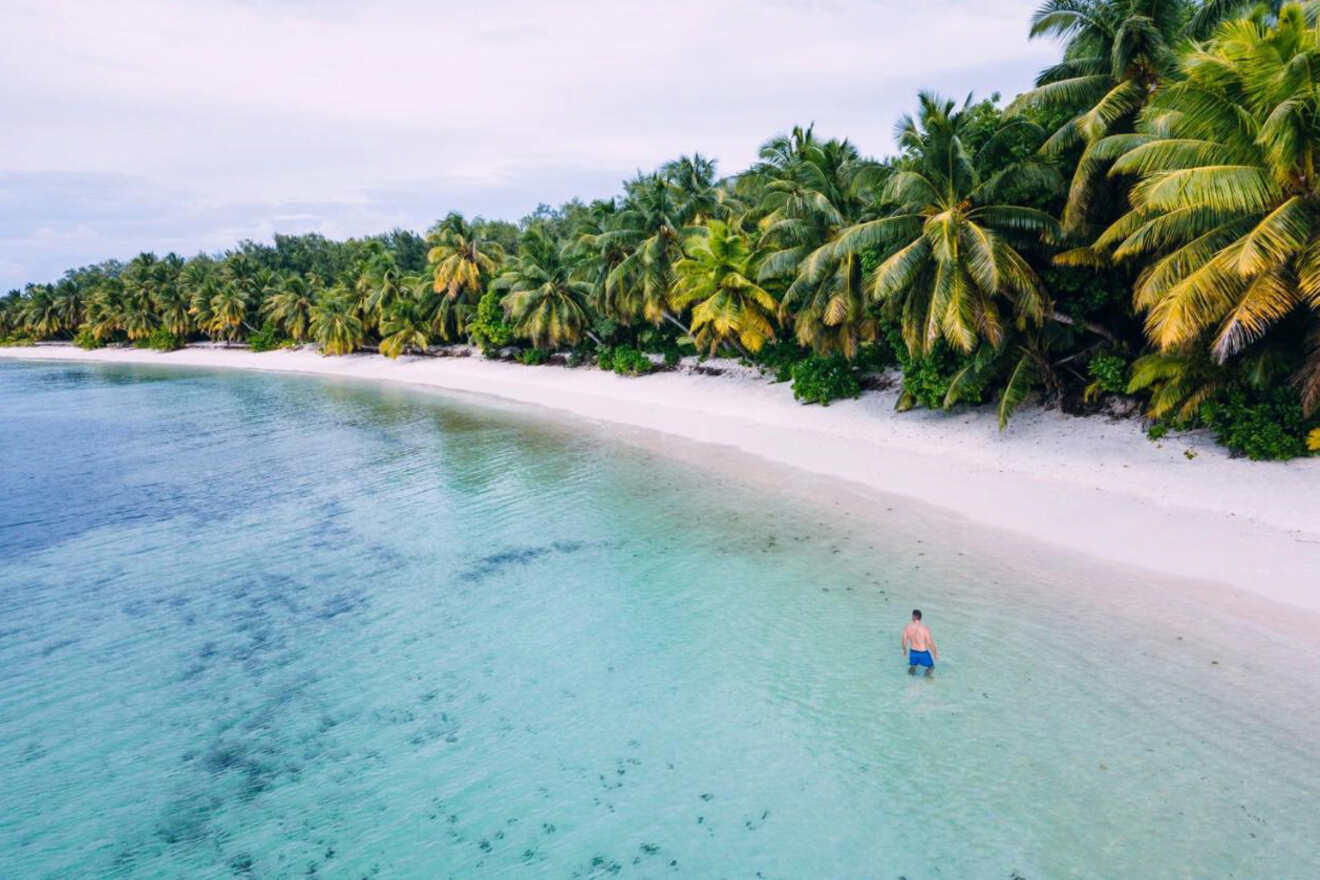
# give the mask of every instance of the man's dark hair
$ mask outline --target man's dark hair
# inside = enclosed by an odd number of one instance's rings
[[[918,609],[914,609],[912,613],[912,617],[917,620],[922,620],[922,612]]]

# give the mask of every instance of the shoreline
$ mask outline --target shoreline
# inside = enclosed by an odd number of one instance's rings
[[[1074,416],[1038,409],[1022,411],[1002,434],[991,411],[894,412],[895,390],[865,392],[860,399],[807,408],[793,400],[790,389],[730,363],[707,362],[723,375],[664,372],[629,379],[588,367],[528,366],[473,357],[404,357],[395,362],[371,353],[326,358],[311,350],[251,351],[200,346],[173,352],[112,348],[84,351],[66,343],[0,349],[0,358],[275,372],[390,383],[497,398],[605,423],[718,446],[826,478],[841,479],[866,490],[909,498],[983,525],[1103,561],[1185,579],[1222,584],[1257,597],[1312,612],[1320,611],[1320,470],[1314,459],[1257,463],[1230,457],[1199,432],[1147,441],[1137,421]]]

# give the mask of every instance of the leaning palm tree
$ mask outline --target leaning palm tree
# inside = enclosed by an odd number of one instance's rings
[[[1320,176],[1320,40],[1300,4],[1282,8],[1274,27],[1259,19],[1228,22],[1219,27],[1212,42],[1190,53],[1183,63],[1185,79],[1161,91],[1143,118],[1138,144],[1120,154],[1112,173],[1139,176],[1130,196],[1131,210],[1101,235],[1094,248],[1119,260],[1157,258],[1142,271],[1133,294],[1136,307],[1145,313],[1148,340],[1164,353],[1182,353],[1208,339],[1211,355],[1221,364],[1259,340],[1288,315],[1305,314],[1315,334],[1320,334]],[[1298,376],[1306,411],[1320,407],[1320,347],[1315,347]]]
[[[1076,165],[1063,216],[1063,228],[1072,236],[1084,231],[1097,186],[1110,156],[1095,147],[1108,134],[1129,131],[1150,96],[1174,69],[1176,58],[1174,48],[1192,7],[1188,0],[1046,0],[1032,16],[1031,37],[1051,36],[1065,41],[1063,60],[1039,74],[1035,88],[1018,96],[1008,109],[1012,112],[1033,108],[1071,113],[1071,117],[1041,146],[1046,155],[1060,155],[1080,145],[1083,149]]]
[[[577,275],[580,260],[572,255],[569,248],[561,248],[545,230],[534,225],[522,237],[517,258],[509,269],[492,284],[492,290],[506,291],[502,303],[513,324],[516,334],[531,341],[536,348],[553,348],[564,344],[573,345],[586,333],[589,323],[588,301],[593,285]]]
[[[910,352],[928,351],[941,338],[961,352],[970,352],[984,341],[998,349],[1006,339],[1005,305],[1010,309],[1014,325],[1040,325],[1051,312],[1048,296],[1035,272],[1011,242],[1057,235],[1057,221],[1040,210],[999,202],[998,187],[1011,174],[1018,181],[1033,173],[1031,166],[1002,168],[990,174],[976,158],[987,153],[988,143],[973,157],[964,141],[970,98],[959,111],[953,102],[923,92],[919,115],[900,120],[897,134],[907,157],[887,182],[882,199],[894,209],[879,219],[862,222],[841,233],[828,252],[813,259],[880,247],[893,251],[876,269],[871,282],[874,299],[899,316],[904,339]],[[1043,185],[1051,180],[1047,169],[1039,178]]]
[[[363,322],[357,313],[355,299],[350,291],[341,284],[325,292],[311,310],[310,330],[313,337],[320,345],[323,355],[340,355],[349,354],[361,346],[364,340]]]
[[[731,342],[748,352],[756,352],[775,336],[774,317],[778,304],[772,295],[754,281],[753,266],[757,256],[753,251],[746,236],[722,222],[713,220],[707,224],[705,233],[689,242],[686,257],[675,265],[676,280],[674,298],[681,307],[692,307],[692,333],[697,347],[707,349],[713,356],[722,343]]]

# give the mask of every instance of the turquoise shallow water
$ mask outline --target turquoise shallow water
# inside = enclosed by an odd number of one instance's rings
[[[0,364],[0,877],[388,877],[1107,878],[1313,878],[1320,875],[1320,660],[1314,646],[1208,610],[1141,578],[984,536],[969,526],[880,501],[867,521],[610,441],[608,431],[414,393],[283,377],[43,364]],[[933,682],[907,677],[896,638],[912,605],[923,606],[946,658]]]

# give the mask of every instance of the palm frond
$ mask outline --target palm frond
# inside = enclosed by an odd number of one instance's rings
[[[1039,368],[1036,358],[1025,350],[1014,367],[1002,392],[998,406],[998,424],[1001,431],[1005,429],[1012,415],[1027,397],[1032,389],[1039,380]]]

